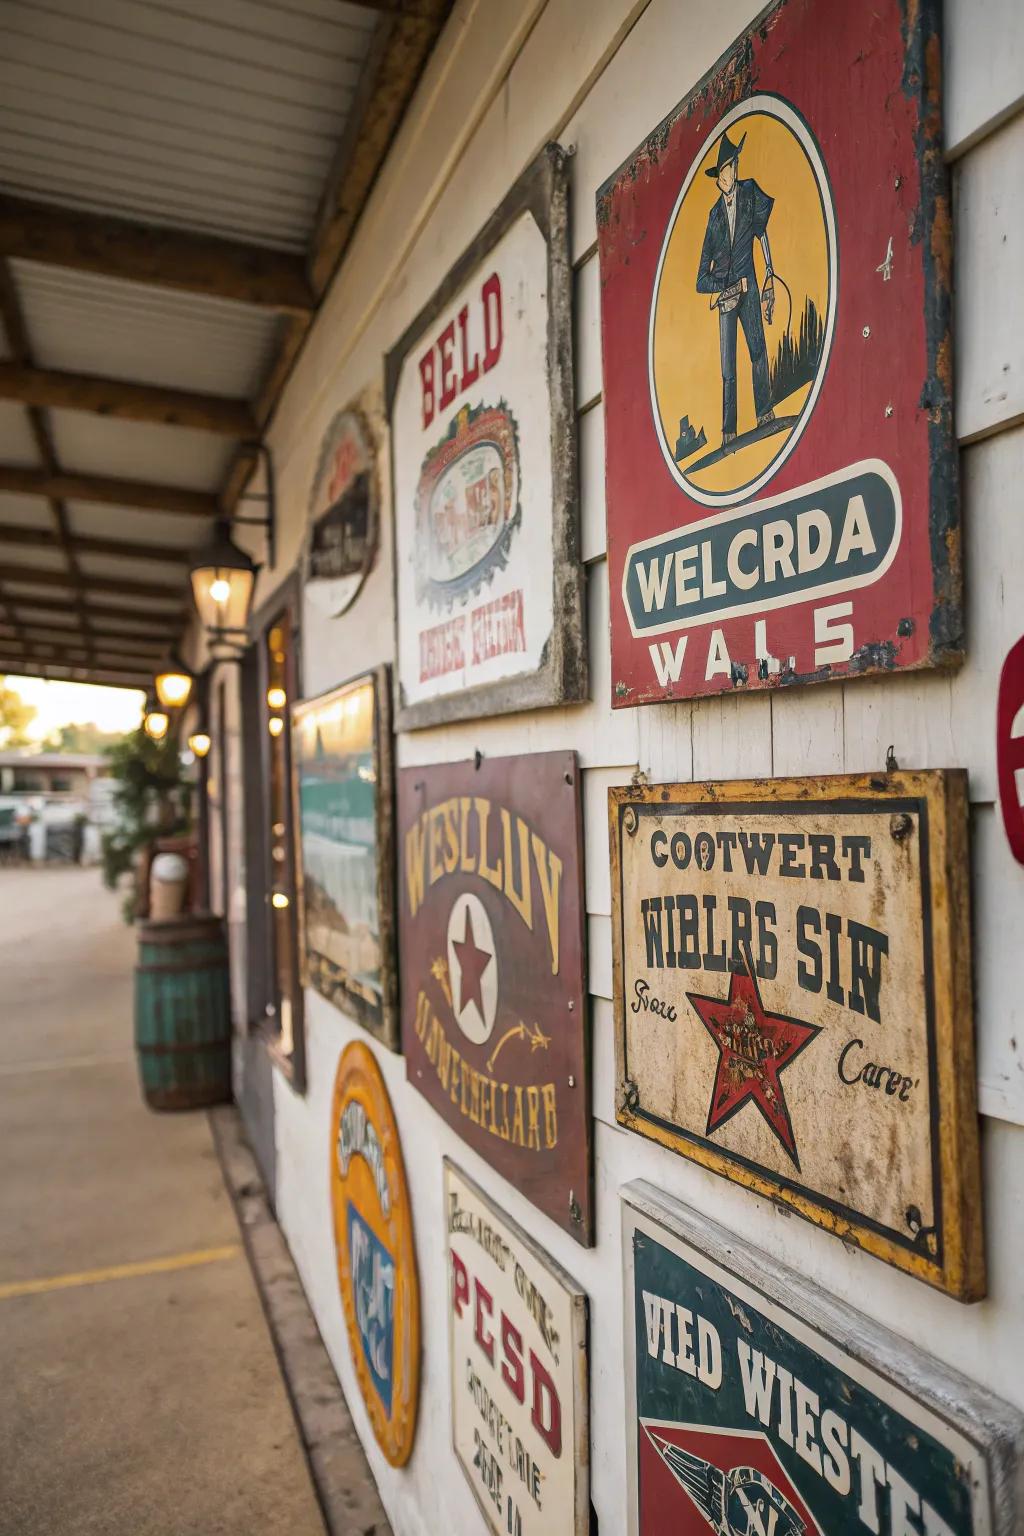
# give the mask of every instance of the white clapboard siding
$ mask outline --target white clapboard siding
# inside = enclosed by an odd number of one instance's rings
[[[603,403],[599,402],[580,415],[578,421],[579,447],[580,530],[581,556],[584,562],[591,562],[603,556],[606,550],[605,486],[605,444]]]
[[[641,767],[650,782],[690,782],[694,777],[693,719],[694,705],[687,701],[676,704],[659,704],[637,709],[638,755]]]
[[[1024,869],[1014,861],[1006,841],[999,811],[996,807],[975,807],[971,815],[975,1005],[980,1113],[1014,1121],[1024,1127],[1024,998],[1021,994],[1019,960],[1024,951]]]
[[[599,265],[595,251],[576,271],[574,298],[575,365],[576,401],[578,410],[594,403],[602,393]]]
[[[608,791],[611,787],[629,784],[635,771],[635,765],[617,768],[583,770],[585,908],[590,915],[610,915],[611,902],[608,818]]]
[[[841,774],[846,768],[844,738],[844,686],[837,684],[794,688],[781,688],[771,694],[771,711],[774,775],[781,777],[805,774]]]
[[[592,1055],[591,1062],[593,1111],[595,1118],[611,1125],[615,1125],[616,1078],[614,1025],[614,1009],[610,1000],[604,998],[590,997],[592,1041]]]
[[[1020,191],[1024,182],[1024,112],[972,149],[955,168],[955,419],[958,439],[962,442],[990,433],[1024,416],[1024,307],[1019,294],[1020,276],[1024,261],[1024,200]]]
[[[945,134],[947,156],[956,157],[1024,104],[1024,7],[1019,0],[945,0],[944,20]]]

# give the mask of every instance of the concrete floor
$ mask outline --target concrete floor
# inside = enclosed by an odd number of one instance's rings
[[[43,869],[0,871],[0,1536],[277,1536],[323,1536],[324,1527],[204,1112],[158,1116],[146,1109],[139,1094],[132,1045],[133,934],[120,921],[118,898],[103,890],[95,870]],[[82,1275],[137,1264],[143,1272],[82,1279]],[[25,1292],[26,1282],[62,1282]]]

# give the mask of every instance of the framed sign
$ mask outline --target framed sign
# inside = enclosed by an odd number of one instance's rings
[[[641,1182],[623,1190],[629,1536],[832,1536],[857,1531],[954,1536],[1010,1536],[1019,1529],[1019,1468],[1024,1447],[1024,1418],[1006,1404],[719,1226]]]
[[[336,414],[323,441],[310,497],[309,518],[304,556],[304,596],[325,617],[339,616],[354,602],[376,555],[379,533],[378,487],[373,444],[364,418],[356,409],[347,409]]]
[[[399,932],[402,961],[402,1041],[410,1081],[464,1140],[548,1216],[586,1246],[592,1241],[591,1142],[588,1034],[585,1003],[581,799],[575,753],[555,752],[403,769],[399,778]]]
[[[370,1048],[357,1040],[346,1047],[339,1060],[332,1105],[330,1161],[331,1194],[339,1285],[356,1375],[376,1439],[390,1464],[401,1467],[411,1455],[415,1433],[419,1390],[420,1350],[419,1290],[411,1212],[398,1131],[384,1080]]]
[[[942,155],[939,0],[883,0],[867,9],[822,0],[781,0],[767,9],[598,193],[613,706],[960,662],[963,643],[957,469],[951,410],[951,217]]]
[[[934,772],[649,786],[609,790],[619,1122],[775,1201],[963,1301],[979,1299],[985,1288],[972,1012],[966,773]]]
[[[534,1240],[490,1201],[482,1190],[446,1158],[444,1172],[450,1287],[449,1334],[453,1448],[488,1525],[496,1536],[552,1536],[586,1536],[590,1529],[587,1314],[586,1294]]]
[[[391,435],[396,561],[398,725],[400,729],[584,699],[587,695],[581,566],[579,562],[567,155],[551,143],[526,172],[386,359],[386,386]]]
[[[296,812],[299,834],[301,933],[304,982],[367,1028],[383,1044],[395,1050],[398,1042],[397,985],[394,945],[393,794],[388,668],[381,667],[294,708],[292,733]]]

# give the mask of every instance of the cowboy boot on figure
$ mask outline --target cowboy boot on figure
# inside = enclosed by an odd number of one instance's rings
[[[723,449],[736,440],[737,432],[737,388],[736,377],[737,327],[741,324],[751,363],[755,413],[758,427],[768,426],[775,420],[770,391],[767,354],[763,321],[772,324],[775,300],[773,270],[766,227],[775,201],[752,179],[738,180],[738,162],[746,134],[734,145],[725,132],[718,144],[717,165],[704,173],[715,180],[720,194],[709,213],[695,286],[699,293],[716,295],[713,305],[719,311],[720,359],[723,384]],[[759,296],[753,256],[754,241],[760,241],[767,273]]]

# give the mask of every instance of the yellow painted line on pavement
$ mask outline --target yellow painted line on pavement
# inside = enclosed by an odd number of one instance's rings
[[[220,1262],[238,1257],[242,1252],[241,1244],[233,1243],[217,1247],[192,1251],[156,1259],[0,1285],[0,1301],[22,1296],[46,1293],[54,1291],[182,1270]]]

